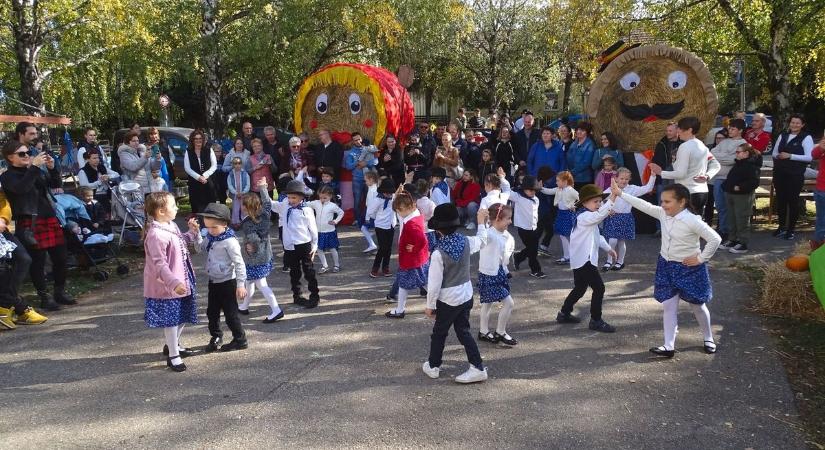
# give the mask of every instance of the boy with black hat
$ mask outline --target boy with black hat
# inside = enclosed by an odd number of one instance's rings
[[[428,277],[428,290],[425,314],[431,318],[435,318],[428,361],[423,364],[422,369],[427,376],[434,379],[439,377],[443,351],[450,326],[454,327],[458,339],[463,346],[471,365],[467,371],[455,378],[457,383],[472,383],[487,380],[487,372],[475,341],[470,331],[469,315],[473,305],[473,290],[470,278],[470,255],[476,253],[486,244],[487,232],[486,220],[489,214],[487,210],[481,208],[476,215],[479,225],[476,237],[467,237],[455,231],[461,226],[457,209],[451,202],[436,207],[433,216],[428,222],[428,226],[436,231],[438,238],[435,250],[431,255]]]
[[[615,195],[611,194],[609,199],[603,203],[603,194],[602,189],[592,183],[582,187],[579,193],[578,209],[570,237],[570,265],[573,270],[574,280],[574,288],[567,297],[556,319],[560,323],[580,323],[581,319],[572,315],[574,305],[584,294],[589,286],[593,291],[590,310],[591,318],[589,324],[591,330],[602,332],[615,332],[615,328],[602,320],[602,304],[605,288],[598,269],[599,248],[607,251],[614,260],[617,256],[615,252],[600,233],[599,226],[609,214],[614,205]]]
[[[228,206],[218,203],[209,203],[204,211],[198,214],[203,220],[206,231],[206,238],[201,245],[201,249],[207,252],[206,268],[209,279],[207,315],[208,319],[208,327],[211,337],[205,351],[228,351],[246,349],[248,344],[239,316],[237,299],[243,299],[246,295],[245,283],[246,279],[246,269],[243,259],[239,242],[229,224],[231,220],[231,214]],[[230,343],[221,346],[223,334],[219,322],[221,310],[223,312],[226,323],[232,332],[233,339]]]
[[[307,308],[313,308],[317,306],[320,298],[313,260],[318,248],[318,234],[314,210],[305,204],[306,190],[304,183],[299,180],[293,180],[288,182],[285,189],[287,198],[273,204],[273,211],[283,218],[283,227],[282,240],[285,252],[284,258],[290,274],[290,281],[293,294],[294,303]],[[309,299],[302,297],[301,280],[302,273],[307,282],[310,295]]]
[[[374,224],[378,246],[372,269],[369,275],[372,278],[376,278],[382,275],[387,278],[392,275],[389,269],[389,265],[392,251],[392,246],[396,221],[396,215],[393,209],[392,204],[396,187],[393,181],[389,178],[384,178],[380,183],[378,189],[378,196],[370,200],[367,209],[366,217],[368,222],[372,218]],[[382,273],[378,272],[382,269]]]

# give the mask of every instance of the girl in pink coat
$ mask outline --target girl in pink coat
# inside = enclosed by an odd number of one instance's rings
[[[163,328],[165,341],[163,352],[167,356],[167,366],[177,373],[187,369],[181,358],[193,354],[190,350],[182,347],[179,343],[181,333],[186,323],[197,324],[197,313],[195,279],[188,249],[189,244],[199,244],[202,240],[196,219],[192,218],[188,223],[189,232],[182,234],[174,221],[178,209],[173,195],[168,192],[155,192],[148,195],[145,202],[145,212],[152,220],[147,222],[147,230],[144,242],[146,258],[144,272],[145,322],[151,328]]]

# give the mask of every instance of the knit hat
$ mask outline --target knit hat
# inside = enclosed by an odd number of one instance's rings
[[[453,203],[444,203],[435,207],[432,218],[428,222],[428,228],[435,230],[460,226],[460,220],[457,208]]]
[[[305,187],[304,183],[300,180],[291,180],[286,184],[285,193],[288,194],[295,194],[304,196],[306,195],[305,191]]]
[[[443,179],[445,179],[447,176],[446,170],[442,167],[436,167],[431,169],[431,176],[433,177],[437,177]]]
[[[223,221],[227,223],[231,222],[231,214],[229,209],[226,205],[218,203],[209,203],[203,212],[196,214],[199,216]]]
[[[589,200],[598,197],[604,197],[610,194],[603,193],[602,189],[594,184],[587,184],[580,189],[579,194],[579,199],[578,204],[582,205]]]
[[[385,178],[381,180],[378,188],[378,192],[382,194],[391,194],[395,192],[396,188],[395,184],[391,178]]]

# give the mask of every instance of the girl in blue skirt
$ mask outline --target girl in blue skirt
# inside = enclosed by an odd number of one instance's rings
[[[508,265],[510,258],[514,251],[515,242],[513,237],[507,230],[512,218],[513,212],[512,207],[501,204],[493,204],[489,209],[490,224],[486,225],[488,240],[480,252],[479,267],[479,279],[478,286],[481,306],[479,340],[494,343],[500,342],[509,345],[516,345],[517,341],[505,331],[514,306],[514,301],[510,294],[509,274]],[[496,302],[501,302],[502,308],[499,314],[495,333],[490,332],[488,325],[492,307]]]
[[[632,206],[621,198],[617,198],[611,213],[604,221],[602,233],[612,249],[618,254],[615,260],[610,255],[602,267],[603,271],[613,270],[618,271],[625,267],[626,241],[635,239],[635,220],[631,211]],[[648,183],[644,186],[629,185],[632,173],[629,169],[622,167],[617,170],[616,175],[617,185],[625,194],[636,197],[644,196],[653,190],[657,178],[651,174]],[[605,193],[610,193],[610,188],[606,188]]]
[[[554,206],[558,207],[558,213],[554,225],[554,233],[559,236],[563,249],[563,257],[555,261],[557,265],[566,265],[570,263],[570,254],[569,241],[575,218],[575,207],[576,203],[579,199],[579,195],[574,187],[574,180],[572,174],[568,171],[558,172],[556,177],[557,185],[554,201]]]
[[[660,206],[656,206],[630,195],[624,195],[614,180],[610,191],[616,196],[622,198],[633,207],[659,220],[661,224],[661,247],[656,269],[654,287],[654,298],[663,304],[664,345],[651,348],[650,352],[663,357],[672,358],[675,353],[675,343],[678,307],[680,299],[689,303],[704,335],[704,351],[709,354],[715,353],[717,348],[712,333],[709,311],[706,304],[712,299],[712,287],[706,262],[713,256],[721,242],[721,237],[697,215],[689,211],[690,193],[686,187],[680,184],[667,185],[662,192]],[[700,239],[706,240],[706,244],[703,251],[700,246]]]
[[[333,262],[332,272],[336,273],[340,271],[340,263],[338,250],[340,246],[336,227],[343,218],[344,212],[333,200],[335,193],[333,189],[329,186],[322,186],[318,191],[319,200],[315,200],[308,203],[315,213],[316,222],[318,229],[318,250],[317,255],[321,262],[322,266],[318,273],[323,274],[329,271],[326,256],[327,251],[331,254]]]

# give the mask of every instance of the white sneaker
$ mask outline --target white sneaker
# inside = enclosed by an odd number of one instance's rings
[[[422,369],[425,374],[429,377],[433,379],[437,379],[439,377],[440,373],[440,367],[432,368],[427,360],[423,364]]]
[[[480,382],[487,380],[488,377],[486,368],[482,370],[477,369],[475,366],[471,365],[467,371],[462,374],[455,377],[455,382],[465,384]]]
[[[377,250],[377,246],[376,245],[372,245],[363,250],[363,253],[369,253]]]
[[[329,271],[329,268],[325,266],[326,267],[321,267],[318,271],[319,274],[323,274]]]

